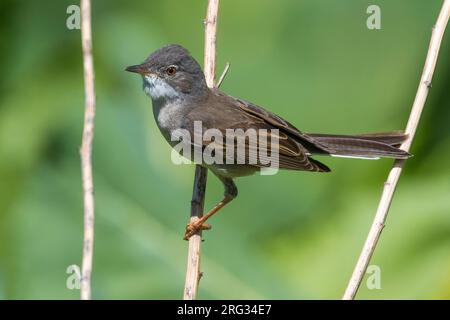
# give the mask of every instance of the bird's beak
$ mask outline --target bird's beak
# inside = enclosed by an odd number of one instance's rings
[[[147,74],[149,73],[145,67],[141,64],[142,65],[135,65],[126,67],[126,69],[125,70],[129,72],[137,73],[142,75]]]

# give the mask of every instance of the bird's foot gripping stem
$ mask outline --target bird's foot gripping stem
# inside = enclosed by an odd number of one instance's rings
[[[211,225],[207,224],[204,224],[203,221],[199,220],[198,221],[192,222],[187,225],[186,228],[185,234],[183,239],[185,240],[189,240],[189,238],[199,231],[212,229],[211,228]]]
[[[187,240],[193,235],[202,230],[207,230],[211,229],[211,225],[205,223],[208,219],[216,213],[228,203],[234,199],[237,195],[237,189],[231,178],[229,178],[218,176],[224,185],[225,189],[224,198],[217,204],[206,214],[199,219],[193,222],[189,223],[186,227],[185,235],[183,239]]]

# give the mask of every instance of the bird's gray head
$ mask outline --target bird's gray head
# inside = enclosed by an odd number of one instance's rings
[[[190,54],[186,49],[179,45],[172,44],[161,48],[152,53],[142,64],[127,67],[126,71],[138,73],[142,75],[144,83],[144,90],[153,100],[196,99],[203,97],[208,90],[202,69],[198,63]]]

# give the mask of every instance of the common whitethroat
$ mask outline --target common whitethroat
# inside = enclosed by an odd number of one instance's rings
[[[359,135],[307,134],[300,131],[294,126],[282,118],[250,102],[227,95],[216,88],[208,88],[201,67],[185,48],[179,45],[173,44],[161,48],[152,53],[142,64],[127,67],[126,71],[140,74],[143,79],[143,89],[152,99],[154,117],[163,136],[174,148],[173,134],[181,129],[190,133],[190,137],[196,136],[195,124],[199,122],[203,130],[213,129],[227,137],[231,129],[253,130],[259,138],[274,138],[269,147],[270,154],[276,151],[278,157],[277,162],[278,168],[298,171],[329,172],[329,167],[310,157],[317,155],[323,155],[354,158],[375,159],[382,157],[400,159],[407,159],[411,154],[397,147],[408,137],[403,133],[399,132]],[[200,164],[212,171],[224,184],[224,198],[207,213],[195,222],[187,225],[184,239],[187,239],[200,230],[211,229],[204,222],[237,196],[238,191],[233,178],[250,175],[267,168],[267,163],[260,159],[261,143],[252,144],[249,138],[244,140],[242,153],[237,150],[230,157],[226,150],[229,145],[206,139],[196,143],[192,141],[184,142],[190,144],[192,149],[199,148],[203,151],[214,142],[214,151],[227,160],[221,162],[200,161]],[[257,161],[249,162],[250,155],[256,155]]]

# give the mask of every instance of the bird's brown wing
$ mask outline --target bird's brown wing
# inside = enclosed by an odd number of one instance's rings
[[[306,134],[301,132],[291,124],[278,116],[251,103],[241,100],[237,100],[241,108],[252,114],[256,114],[265,120],[286,133],[294,140],[302,145],[311,154],[321,154],[346,157],[368,159],[377,159],[381,157],[400,159],[406,159],[411,156],[408,152],[398,148],[399,145],[406,140],[408,136],[403,133],[398,131],[383,133],[355,135],[317,134]]]
[[[278,144],[271,145],[269,148],[277,147],[279,151],[279,168],[284,169],[309,171],[326,172],[330,171],[328,167],[317,161],[309,157],[310,153],[309,148],[313,148],[319,152],[324,153],[330,152],[320,145],[316,145],[315,141],[307,137],[286,121],[274,114],[252,104],[234,98],[226,95],[217,90],[211,91],[211,97],[188,113],[184,122],[183,128],[189,130],[193,137],[194,129],[194,121],[201,121],[204,133],[206,129],[218,129],[226,138],[227,134],[227,129],[241,129],[246,132],[249,129],[254,129],[258,134],[258,139],[263,134],[268,134],[267,140],[270,144],[271,136],[277,134],[272,129],[278,129]],[[250,145],[246,139],[245,149],[246,162],[250,156],[255,154],[258,159],[261,155],[252,143]],[[217,148],[223,152],[224,158],[226,155],[226,147],[219,142],[213,142]],[[264,167],[267,162],[263,161],[259,161],[253,166]],[[237,157],[239,152],[234,152],[234,159],[235,163],[239,163]],[[211,141],[203,141],[203,147],[211,144]]]
[[[256,116],[262,119],[268,123],[288,134],[293,139],[297,142],[302,144],[306,149],[312,153],[317,154],[332,154],[334,150],[316,140],[308,135],[303,133],[286,120],[275,114],[261,107],[244,100],[240,99],[235,99],[239,107],[243,110],[248,113]]]

